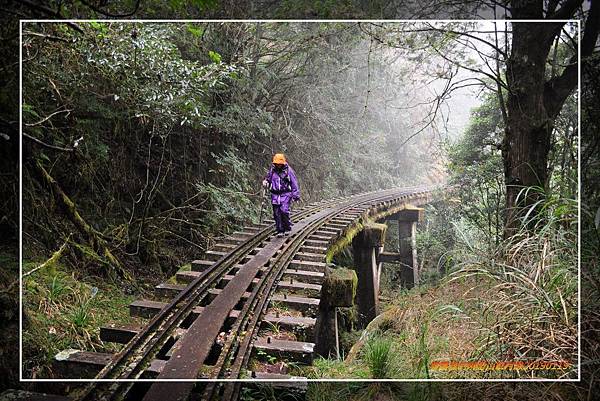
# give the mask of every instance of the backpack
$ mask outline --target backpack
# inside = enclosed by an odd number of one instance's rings
[[[271,189],[271,193],[279,194],[292,191],[291,184],[291,180],[289,176],[288,168],[286,168],[281,172],[285,173],[282,177],[273,167],[271,171],[271,176],[276,173],[279,177],[282,183],[282,188],[279,190],[275,190]]]

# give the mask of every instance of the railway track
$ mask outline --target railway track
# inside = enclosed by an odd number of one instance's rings
[[[74,394],[76,400],[141,400],[146,401],[199,399],[206,400],[238,400],[242,382],[230,383],[226,386],[216,381],[202,381],[200,385],[193,379],[232,379],[247,378],[273,380],[288,376],[261,371],[259,366],[249,367],[250,360],[258,354],[308,363],[312,361],[314,344],[311,331],[315,324],[321,286],[326,274],[325,255],[330,245],[350,228],[389,206],[397,206],[427,197],[429,189],[420,187],[372,192],[312,204],[293,213],[294,226],[290,237],[277,238],[270,223],[250,226],[221,241],[200,260],[192,262],[192,270],[177,273],[177,283],[164,283],[156,287],[156,298],[170,301],[140,300],[129,306],[131,314],[150,319],[143,327],[106,327],[101,329],[102,340],[125,343],[124,347],[104,363],[94,382]],[[142,387],[134,381],[141,378],[162,380]]]

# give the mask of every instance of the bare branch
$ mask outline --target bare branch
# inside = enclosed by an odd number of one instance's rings
[[[67,148],[48,144],[24,132],[23,131],[23,136],[28,139],[38,144],[51,149],[56,150],[68,152],[72,152],[75,150],[72,148]]]
[[[23,35],[28,36],[35,36],[54,41],[59,41],[67,43],[68,43],[72,42],[68,39],[52,35],[48,35],[30,31],[23,31]]]
[[[42,124],[43,123],[51,118],[55,115],[62,113],[67,113],[67,116],[74,109],[66,109],[64,110],[59,110],[52,113],[46,117],[39,121],[34,123],[25,123],[26,126],[30,127]]]

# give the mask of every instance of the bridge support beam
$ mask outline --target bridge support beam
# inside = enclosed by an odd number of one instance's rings
[[[339,336],[337,316],[337,307],[352,307],[354,303],[354,295],[357,290],[357,276],[354,270],[342,268],[336,269],[328,269],[326,278],[322,285],[319,307],[319,314],[317,318],[315,332],[315,352],[320,355],[326,358],[331,357],[339,358]]]
[[[411,288],[419,284],[419,272],[417,259],[416,236],[416,229],[417,223],[423,220],[423,209],[411,206],[401,211],[397,214],[399,238],[399,245],[398,250],[400,266],[400,276],[401,286],[405,288]]]
[[[354,237],[352,242],[354,259],[354,264],[358,279],[356,301],[358,309],[358,326],[363,328],[377,315],[378,310],[379,281],[381,270],[381,263],[378,262],[378,254],[382,251],[387,227],[385,224],[372,223],[368,223],[360,233]]]

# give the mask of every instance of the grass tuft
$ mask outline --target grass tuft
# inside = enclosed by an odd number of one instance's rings
[[[392,378],[394,375],[394,367],[392,353],[391,354],[392,346],[392,340],[389,338],[374,336],[367,341],[363,358],[369,368],[372,379],[381,379]]]
[[[77,349],[102,352],[117,352],[121,345],[102,342],[99,337],[99,327],[111,323],[131,323],[136,321],[128,315],[128,306],[133,300],[133,296],[124,294],[122,289],[112,284],[104,284],[99,287],[94,287],[77,277],[75,273],[69,274],[63,270],[61,265],[57,263],[55,269],[50,270],[42,269],[24,278],[23,286],[23,304],[24,312],[23,335],[23,377],[28,378],[52,378],[54,357],[57,353],[66,349]],[[37,266],[38,262],[24,262],[24,271],[30,265]]]

